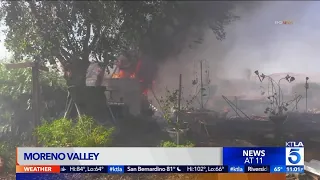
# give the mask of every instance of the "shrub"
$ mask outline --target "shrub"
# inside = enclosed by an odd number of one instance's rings
[[[189,141],[184,144],[178,145],[175,143],[171,141],[162,141],[160,145],[160,147],[194,147],[195,145],[191,142]]]
[[[0,163],[4,163],[4,166],[2,167],[0,167],[0,173],[3,172],[14,172],[15,170],[16,160],[15,147],[7,143],[0,142],[0,158],[4,161]]]
[[[63,118],[55,120],[51,122],[45,122],[37,128],[35,133],[38,137],[39,142],[44,146],[49,147],[97,147],[110,146],[112,142],[112,138],[111,136],[115,128],[107,128],[103,126],[97,124],[93,118],[85,116],[83,116],[75,122],[71,121],[73,120]]]

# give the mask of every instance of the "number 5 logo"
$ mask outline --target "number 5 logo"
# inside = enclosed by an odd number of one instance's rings
[[[290,152],[288,159],[291,164],[298,164],[301,160],[301,156],[299,152],[300,149],[291,149]]]

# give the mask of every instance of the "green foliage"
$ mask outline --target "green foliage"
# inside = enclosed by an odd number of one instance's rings
[[[40,126],[36,129],[36,134],[39,138],[39,142],[45,146],[48,147],[97,147],[110,146],[112,142],[112,134],[115,128],[110,128],[108,129],[102,126],[97,124],[93,119],[89,117],[83,116],[75,122],[71,120],[62,118],[63,119],[58,119],[51,122],[45,122]]]
[[[32,83],[32,79],[31,68],[15,69],[10,70],[6,69],[5,65],[1,64],[0,65],[0,83],[3,84],[0,88],[0,95],[5,96],[9,96],[13,98],[13,99],[17,99],[19,97],[24,94],[31,94]],[[50,71],[52,72],[41,72],[40,75],[40,82],[42,86],[49,86],[53,88],[53,89],[58,88],[66,88],[66,84],[65,81],[62,76],[58,73],[54,71]]]
[[[178,90],[175,90],[171,91],[167,89],[166,92],[165,96],[161,96],[159,100],[159,102],[161,107],[162,113],[163,111],[163,116],[166,120],[170,122],[171,121],[171,117],[174,110],[177,110],[178,96]]]
[[[20,95],[23,94],[30,93],[31,91],[31,87],[32,83],[31,78],[31,71],[29,68],[21,69],[7,70],[4,65],[0,64],[0,78],[1,84],[3,84],[0,88],[0,94],[3,95],[10,96],[15,99]]]
[[[179,91],[180,90],[174,89],[176,90],[170,90],[166,89],[165,95],[160,97],[159,100],[160,107],[164,117],[168,122],[169,122],[173,121],[171,119],[173,112],[178,110]],[[188,110],[191,103],[191,101],[185,100],[181,98],[180,110]]]
[[[171,141],[162,141],[160,145],[160,147],[194,147],[195,145],[191,142],[189,141],[184,144],[181,144],[179,145]]]
[[[4,171],[7,172],[13,172],[15,171],[16,159],[16,155],[15,146],[11,145],[7,143],[1,142],[0,145],[0,156],[4,161]]]
[[[0,132],[1,140],[8,141],[9,140],[26,141],[27,136],[31,136],[32,130],[31,94],[32,77],[30,68],[20,69],[14,69],[10,70],[6,69],[5,65],[0,64],[0,83],[2,84],[0,87]],[[65,81],[58,72],[53,71],[49,72],[41,72],[40,75],[41,97],[42,95],[41,104],[43,115],[51,115],[55,114],[46,112],[54,111],[59,112],[59,109],[55,108],[58,106],[63,106],[65,102],[65,97],[64,95],[66,87]]]

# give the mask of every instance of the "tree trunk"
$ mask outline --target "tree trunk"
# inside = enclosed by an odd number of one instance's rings
[[[79,61],[75,61],[69,65],[70,66],[66,68],[68,72],[69,73],[65,76],[68,86],[86,86],[86,78],[87,70],[91,62],[87,61],[77,60]]]
[[[69,64],[64,67],[65,72],[64,76],[66,80],[68,88],[68,95],[66,101],[66,107],[65,117],[68,118],[76,118],[78,115],[78,111],[77,113],[75,103],[74,99],[78,99],[79,94],[72,91],[71,92],[70,88],[76,89],[74,88],[85,87],[86,85],[86,73],[88,68],[90,64],[89,61],[85,61],[78,59],[80,60],[75,60]],[[69,108],[67,107],[69,103],[71,103]]]
[[[82,87],[84,86],[74,86],[69,88],[69,91],[73,100],[77,105],[81,114],[82,115],[86,115],[92,117],[97,120],[100,121],[105,121],[110,118],[109,117],[108,108],[106,102],[106,98],[104,93],[105,91],[105,87],[99,86],[98,87],[90,86]]]
[[[86,115],[92,117],[97,120],[102,120],[104,121],[108,119],[108,111],[106,103],[106,98],[104,93],[105,87],[98,86],[94,87],[86,86],[86,76],[87,70],[90,64],[89,62],[85,61],[84,62],[80,61],[76,61],[76,63],[72,64],[69,68],[71,76],[66,78],[68,82],[67,83],[69,87],[68,90],[70,94],[69,95],[72,99],[79,109],[81,115]],[[69,117],[76,117],[78,112],[75,109],[77,108],[73,105],[71,113]]]
[[[97,79],[95,83],[95,86],[101,86],[103,82],[105,73],[105,67],[99,67],[101,68],[99,73],[97,77]]]

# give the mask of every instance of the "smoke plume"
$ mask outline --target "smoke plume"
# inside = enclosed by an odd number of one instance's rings
[[[261,72],[268,74],[286,72],[302,73],[308,75],[320,72],[318,68],[320,64],[318,60],[320,52],[317,48],[320,41],[320,33],[319,29],[320,23],[317,19],[317,15],[319,14],[320,2],[258,2],[253,6],[248,6],[248,2],[237,2],[234,11],[236,15],[240,16],[240,20],[234,22],[226,27],[226,39],[222,41],[217,40],[215,36],[210,29],[204,31],[203,43],[190,48],[186,48],[177,56],[167,58],[164,64],[159,65],[156,80],[157,84],[155,88],[159,94],[163,93],[164,88],[174,89],[178,88],[179,73],[183,75],[183,80],[184,94],[196,93],[196,89],[192,84],[192,80],[200,77],[200,60],[205,60],[203,67],[204,76],[209,76],[211,81],[211,86],[217,86],[218,90],[214,93],[218,96],[225,94],[229,96],[252,94],[253,97],[260,94],[258,87],[246,87],[246,85],[241,83],[237,84],[237,81],[251,79],[247,72],[253,72],[258,69]],[[277,25],[274,21],[285,21],[285,20],[294,22],[290,25]],[[315,77],[312,81],[318,81]],[[209,75],[204,72],[209,72]]]

